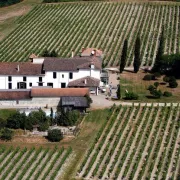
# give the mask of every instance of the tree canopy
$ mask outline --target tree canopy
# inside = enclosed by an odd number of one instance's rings
[[[121,58],[120,69],[120,73],[122,73],[125,67],[127,58],[127,53],[128,43],[127,39],[125,39],[122,52]]]
[[[135,43],[134,56],[134,65],[133,63],[134,67],[134,71],[136,74],[139,70],[140,64],[141,66],[140,53],[140,40],[139,36],[138,36]]]

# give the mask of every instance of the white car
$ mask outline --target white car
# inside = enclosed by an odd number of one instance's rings
[[[105,93],[106,92],[106,88],[103,86],[102,86],[98,88],[102,93]]]
[[[97,93],[93,90],[90,90],[90,94],[95,94]]]

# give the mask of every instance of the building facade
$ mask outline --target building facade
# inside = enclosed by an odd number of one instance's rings
[[[62,58],[37,58],[39,57],[32,58],[32,62],[0,62],[0,89],[30,89],[33,87],[38,88],[36,87],[43,88],[65,88],[69,86],[69,83],[75,81],[79,79],[84,78],[84,82],[86,82],[86,77],[95,79],[98,82],[100,82],[101,66],[102,61],[99,57],[93,56],[88,57],[84,57]],[[91,87],[87,83],[83,87]],[[96,82],[97,88],[100,85],[97,83]]]

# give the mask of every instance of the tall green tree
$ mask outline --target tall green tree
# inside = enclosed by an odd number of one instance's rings
[[[120,69],[120,73],[122,73],[125,67],[127,58],[127,53],[128,43],[127,39],[125,39],[122,51],[121,58]]]
[[[137,73],[139,71],[140,63],[141,65],[140,54],[140,40],[139,36],[138,36],[135,43],[134,56],[134,63],[133,64],[134,68],[134,72]]]
[[[116,92],[118,100],[119,99],[121,99],[121,93],[120,84],[118,84],[118,87]]]
[[[161,65],[161,61],[163,56],[164,46],[164,31],[163,28],[159,39],[159,43],[158,50],[156,56],[154,65],[152,71],[155,72],[160,72]]]

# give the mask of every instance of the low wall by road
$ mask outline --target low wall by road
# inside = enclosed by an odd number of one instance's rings
[[[0,106],[10,107],[14,108],[12,107],[57,107],[60,101],[60,98],[46,98],[42,97],[44,98],[34,98],[26,100],[0,100]]]

